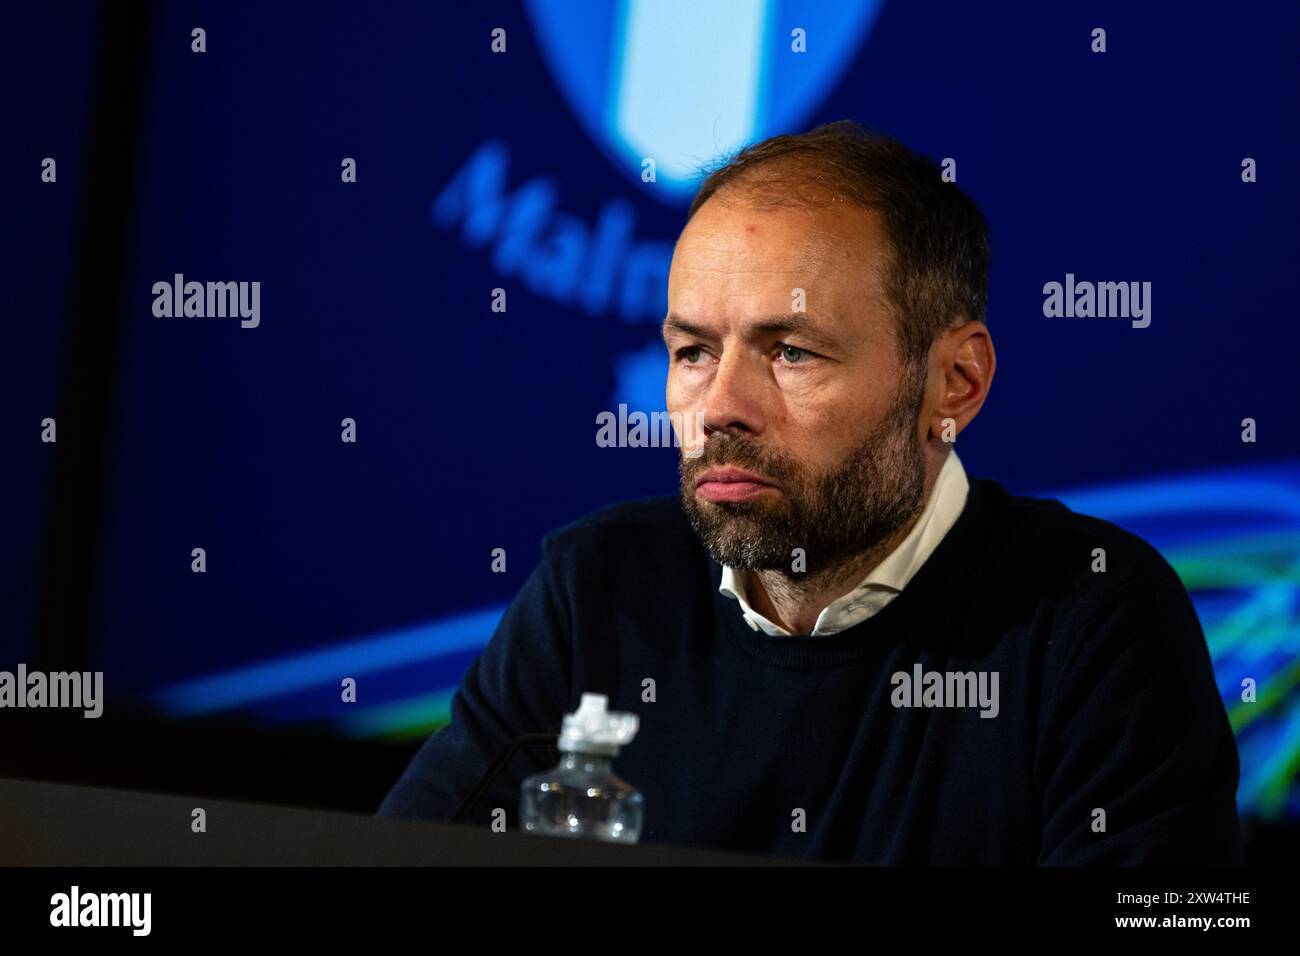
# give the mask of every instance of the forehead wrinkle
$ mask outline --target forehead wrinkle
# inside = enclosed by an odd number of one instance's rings
[[[737,248],[735,244],[723,242],[697,242],[683,250],[684,254],[674,257],[673,267],[688,271],[727,274],[785,274],[810,273],[815,276],[845,258],[837,248],[835,238],[830,234],[822,233],[813,243],[773,249],[774,243],[763,249],[745,245]],[[761,266],[752,265],[756,260],[762,262]]]

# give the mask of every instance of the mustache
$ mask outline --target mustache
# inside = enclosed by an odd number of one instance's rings
[[[799,475],[798,465],[784,456],[767,452],[751,439],[726,433],[719,432],[711,436],[705,443],[701,454],[691,459],[681,458],[683,478],[689,480],[707,468],[725,466],[733,466],[766,478],[778,484],[788,484]]]

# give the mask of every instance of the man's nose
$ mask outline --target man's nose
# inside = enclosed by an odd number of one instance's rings
[[[761,433],[765,425],[763,410],[764,366],[759,358],[742,350],[730,349],[722,355],[704,398],[703,423],[706,434],[716,431],[730,429],[741,429],[753,434]]]

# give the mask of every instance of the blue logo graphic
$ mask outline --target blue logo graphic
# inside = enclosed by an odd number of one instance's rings
[[[678,204],[689,199],[702,167],[748,143],[779,132],[795,132],[842,75],[874,23],[884,0],[615,0],[609,4],[584,0],[527,0],[526,6],[540,48],[564,96],[591,137],[618,167],[639,181],[645,158],[654,159],[659,197]],[[806,52],[792,49],[801,36]]]

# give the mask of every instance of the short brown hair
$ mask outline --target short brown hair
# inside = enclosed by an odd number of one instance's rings
[[[944,330],[961,319],[986,321],[990,248],[988,223],[976,204],[953,183],[943,181],[940,168],[931,158],[915,153],[894,138],[847,120],[822,125],[804,134],[775,136],[744,148],[715,167],[703,181],[689,209],[688,220],[715,194],[727,187],[740,188],[766,202],[788,205],[824,205],[829,194],[880,214],[891,249],[884,290],[894,308],[900,358],[906,364],[923,363],[934,340]]]

